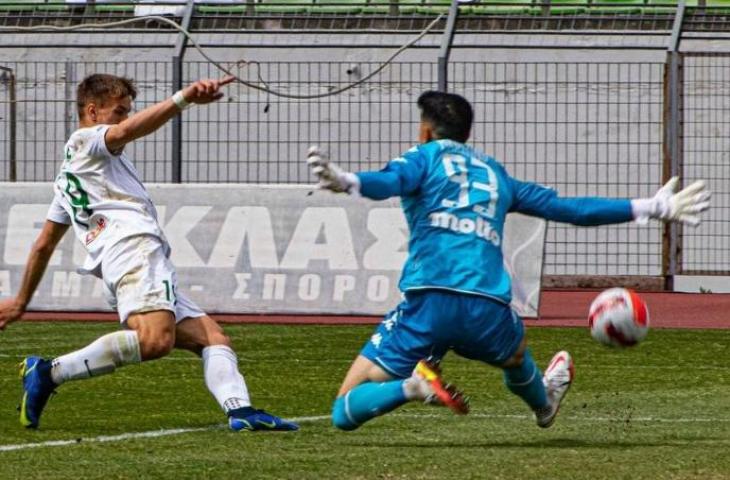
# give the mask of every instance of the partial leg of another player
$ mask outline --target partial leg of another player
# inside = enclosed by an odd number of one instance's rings
[[[574,379],[575,374],[573,361],[570,355],[567,351],[560,351],[554,355],[547,367],[543,380],[546,389],[549,402],[549,407],[539,411],[535,411],[535,415],[538,426],[546,429],[552,425],[559,410],[561,403],[564,398]]]
[[[20,407],[20,423],[27,427],[38,428],[41,414],[49,398],[57,386],[68,381],[88,378],[112,373],[116,368],[162,357],[172,350],[175,340],[175,319],[171,311],[163,310],[129,315],[127,323],[129,330],[118,331],[104,335],[82,349],[63,355],[52,360],[46,360],[35,356],[27,357],[21,364],[21,375],[23,382],[23,395]]]
[[[393,380],[393,377],[371,361],[360,354],[352,364],[344,380],[333,405],[332,420],[334,426],[343,430],[354,430],[367,421],[375,417],[391,411],[409,401],[407,391],[404,385],[404,380]]]
[[[467,400],[454,388],[444,383],[437,366],[426,360],[419,361],[410,376],[404,379],[396,379],[379,366],[364,356],[360,354],[352,364],[340,389],[333,406],[332,419],[334,426],[343,430],[354,430],[371,419],[389,412],[411,401],[421,401],[432,404],[445,405],[462,415],[468,412]]]
[[[479,361],[502,368],[506,387],[525,402],[535,413],[537,424],[541,427],[549,427],[553,422],[563,399],[573,379],[573,369],[570,355],[565,352],[558,352],[543,376],[527,346],[524,325],[518,314],[507,305],[485,298],[473,296],[469,297],[463,296],[460,301],[453,304],[458,313],[446,323],[438,323],[436,330],[455,337],[450,340],[456,353],[467,358]]]
[[[423,359],[433,355],[437,360],[446,352],[446,348],[434,346],[430,329],[431,317],[426,314],[430,306],[428,294],[410,296],[384,318],[351,366],[343,382],[333,406],[332,419],[334,426],[343,430],[353,430],[369,420],[389,412],[410,401],[422,401],[426,403],[444,405],[461,414],[468,413],[468,401],[461,393],[443,381],[437,364]]]
[[[553,424],[561,403],[573,380],[574,374],[573,362],[569,354],[564,351],[558,352],[551,361],[543,377],[526,345],[524,336],[516,353],[501,366],[504,373],[504,381],[507,388],[525,401],[534,412],[537,425],[543,428],[549,427]]]
[[[206,385],[228,417],[230,428],[234,430],[278,430],[289,431],[298,429],[298,425],[273,415],[263,410],[252,408],[248,389],[243,376],[239,371],[236,353],[232,350],[230,340],[216,322],[208,316],[203,316],[183,319],[177,326],[175,347],[191,351],[202,357]]]

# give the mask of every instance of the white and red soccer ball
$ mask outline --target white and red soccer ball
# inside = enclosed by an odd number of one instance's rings
[[[646,337],[649,327],[649,313],[646,304],[634,291],[623,288],[611,288],[600,293],[591,304],[589,311],[589,325],[592,337],[604,345],[616,347],[628,347],[636,345]]]

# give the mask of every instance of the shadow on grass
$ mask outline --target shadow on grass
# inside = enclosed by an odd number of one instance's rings
[[[697,447],[699,442],[710,442],[727,443],[728,439],[724,437],[698,437],[694,436],[685,440],[679,439],[660,441],[648,441],[644,439],[632,439],[626,438],[616,439],[584,440],[572,438],[566,438],[523,441],[475,441],[466,439],[462,442],[450,440],[443,442],[415,442],[401,441],[387,442],[377,441],[372,443],[343,441],[337,442],[342,446],[382,448],[406,448],[429,449],[457,448],[462,449],[481,449],[486,448],[503,449],[526,448],[554,449],[558,450],[565,449],[588,448],[613,449],[621,450],[637,447]]]

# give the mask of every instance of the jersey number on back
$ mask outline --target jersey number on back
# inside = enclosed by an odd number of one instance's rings
[[[65,192],[69,199],[73,210],[73,220],[80,225],[88,228],[88,223],[89,217],[93,214],[93,210],[89,208],[89,200],[87,192],[82,188],[80,180],[74,175],[67,172],[66,174],[67,184]]]
[[[450,181],[457,183],[460,187],[457,199],[442,199],[442,206],[448,208],[460,208],[474,205],[473,210],[482,216],[492,219],[496,214],[496,208],[498,197],[498,179],[492,168],[484,162],[472,156],[468,167],[465,159],[462,155],[447,154],[442,157],[442,163],[446,175]],[[481,178],[486,176],[486,182],[474,180],[469,181],[469,170],[471,166],[471,177]]]

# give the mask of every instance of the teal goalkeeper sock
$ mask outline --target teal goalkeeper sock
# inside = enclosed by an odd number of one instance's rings
[[[336,399],[333,405],[332,417],[333,425],[341,430],[353,430],[374,417],[387,413],[408,402],[403,389],[404,380],[395,380],[381,383],[370,382],[359,385]]]
[[[524,354],[522,365],[514,368],[504,368],[504,382],[509,390],[520,397],[534,410],[546,407],[548,403],[546,392],[542,380],[542,373],[537,366],[533,358],[529,349],[527,349]]]

